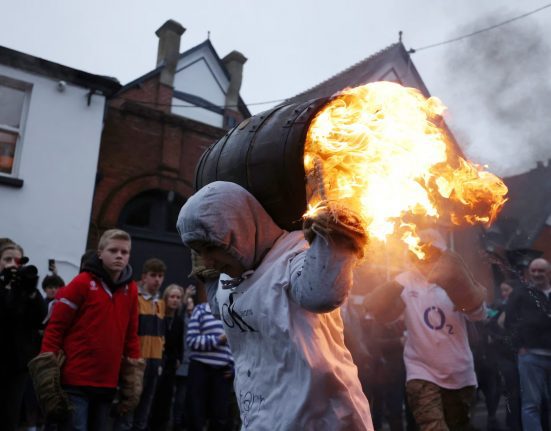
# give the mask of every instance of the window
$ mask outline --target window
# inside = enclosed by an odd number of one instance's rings
[[[127,203],[121,212],[119,219],[119,225],[133,235],[144,237],[151,236],[159,239],[180,241],[179,237],[176,230],[176,223],[178,216],[180,210],[185,201],[183,197],[173,191],[169,192],[161,190],[149,190],[136,196]]]
[[[24,110],[28,85],[6,78],[0,77],[0,174],[9,175],[14,175],[15,171],[15,163],[18,152],[17,147],[22,134]]]

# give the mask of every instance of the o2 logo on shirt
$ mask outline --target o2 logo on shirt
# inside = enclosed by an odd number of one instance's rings
[[[424,311],[423,318],[424,322],[430,329],[435,330],[447,330],[448,334],[454,334],[453,325],[449,324],[446,324],[446,316],[444,312],[438,307],[434,306],[430,306]]]

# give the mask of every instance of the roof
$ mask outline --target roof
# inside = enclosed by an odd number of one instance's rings
[[[300,103],[315,99],[332,96],[346,88],[350,88],[382,80],[391,80],[406,86],[416,88],[427,98],[431,96],[421,77],[403,44],[400,41],[381,50],[311,88],[286,100],[282,105],[286,105],[290,103]],[[463,152],[445,122],[442,125],[458,156],[465,157]]]
[[[179,56],[179,60],[189,55],[206,47],[208,49],[212,52],[214,57],[217,61],[221,69],[229,81],[231,77],[225,65],[220,58],[209,39],[208,39],[203,42],[183,52]],[[156,75],[160,74],[164,65],[160,64],[159,66],[123,86],[119,92],[119,94],[142,83],[146,80]],[[251,114],[241,97],[239,95],[238,108],[246,117],[250,117]]]
[[[503,179],[509,190],[508,195],[509,199],[495,222],[488,230],[488,236],[493,242],[501,245],[510,250],[531,248],[551,216],[551,160],[545,165],[540,162],[534,170],[518,175]]]
[[[383,79],[385,75],[392,71],[396,76],[401,84],[417,88],[427,97],[431,96],[412,62],[408,53],[402,43],[398,42],[383,49],[313,87],[286,100],[285,104],[289,103],[300,102],[323,97],[328,97],[348,87],[354,87]]]
[[[75,85],[99,91],[106,96],[110,96],[120,89],[121,85],[117,79],[110,77],[93,74],[72,68],[34,56],[17,51],[6,47],[0,46],[0,64],[35,74],[49,77],[58,80],[62,80]]]

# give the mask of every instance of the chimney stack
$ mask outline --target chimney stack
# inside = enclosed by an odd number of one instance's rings
[[[242,81],[243,70],[243,66],[247,59],[244,55],[237,51],[233,51],[226,55],[222,60],[231,77],[229,86],[227,91],[225,103],[225,108],[236,111],[239,99],[239,93]]]
[[[173,20],[168,20],[155,32],[159,39],[157,59],[157,67],[163,64],[164,66],[160,78],[160,82],[164,84],[172,87],[174,82],[174,76],[180,52],[180,38],[186,29],[177,22]]]

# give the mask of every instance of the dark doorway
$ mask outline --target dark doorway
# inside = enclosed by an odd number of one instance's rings
[[[182,243],[176,229],[176,223],[179,212],[185,201],[183,197],[173,192],[168,192],[160,190],[150,190],[139,194],[128,202],[123,209],[120,216],[118,225],[132,236],[132,248],[130,262],[134,270],[134,279],[139,280],[143,264],[147,259],[155,257],[164,261],[167,266],[167,271],[162,289],[172,282],[185,286],[192,281],[187,277],[191,270],[190,252]]]

